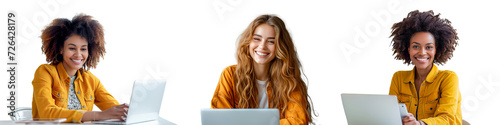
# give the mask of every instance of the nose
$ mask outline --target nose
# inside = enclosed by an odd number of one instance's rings
[[[74,56],[79,57],[84,53],[80,51],[78,49],[74,54]]]
[[[422,47],[419,52],[420,55],[425,55],[427,52],[425,48],[426,47]]]
[[[265,44],[267,40],[266,39],[262,39],[260,42],[258,47],[260,48],[258,49],[266,49],[266,48]]]

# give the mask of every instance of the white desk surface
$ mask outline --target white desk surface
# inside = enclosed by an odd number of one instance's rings
[[[159,119],[155,121],[144,122],[142,123],[132,124],[135,125],[175,125],[175,124],[171,122],[160,117],[159,118]],[[0,120],[0,125],[25,125],[25,123],[21,123],[17,124],[12,121],[6,121],[2,120],[1,122]],[[98,124],[88,123],[84,123],[80,124],[76,123],[79,125],[100,125]],[[62,124],[58,124],[61,125],[77,125],[74,123],[60,123]],[[37,124],[35,123],[27,123],[30,124]]]

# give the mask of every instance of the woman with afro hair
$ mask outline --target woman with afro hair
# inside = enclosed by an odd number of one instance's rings
[[[115,119],[125,120],[128,107],[127,104],[119,104],[111,94],[107,92],[100,80],[89,71],[89,68],[95,68],[100,58],[104,56],[105,52],[104,43],[105,45],[103,28],[99,22],[88,15],[78,14],[72,20],[61,18],[56,19],[43,30],[41,35],[42,43],[42,51],[46,56],[46,61],[50,64],[41,64],[35,72],[34,77],[32,82],[33,88],[32,112],[33,118],[66,118],[67,122],[81,123],[87,121]],[[102,111],[93,111],[94,104]]]
[[[392,50],[396,60],[403,60],[405,64],[413,64],[414,68],[410,71],[399,71],[394,74],[391,82],[389,94],[397,96],[399,103],[404,103],[409,113],[402,121],[404,125],[462,125],[461,100],[461,95],[459,89],[458,78],[455,72],[447,70],[439,70],[436,64],[444,65],[453,56],[453,52],[457,44],[458,37],[455,29],[451,25],[449,20],[439,18],[440,14],[435,15],[433,11],[420,12],[416,10],[409,13],[407,17],[392,26]]]

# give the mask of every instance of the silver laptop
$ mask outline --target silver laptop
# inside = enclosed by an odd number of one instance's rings
[[[277,109],[202,109],[201,111],[201,115],[202,125],[279,125],[280,116],[279,114],[279,110]]]
[[[134,82],[133,89],[131,99],[129,104],[129,108],[127,118],[125,122],[114,119],[102,121],[94,121],[91,123],[100,124],[130,124],[141,123],[151,121],[158,120],[159,114],[160,109],[163,96],[166,83],[166,80],[137,80]]]
[[[342,101],[347,121],[349,125],[398,125],[402,125],[402,118],[399,107],[397,97],[393,95],[383,95],[361,94],[341,94]]]

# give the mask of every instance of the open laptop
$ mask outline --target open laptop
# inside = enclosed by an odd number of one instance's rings
[[[351,125],[401,125],[403,116],[406,112],[406,106],[403,105],[404,110],[402,114],[400,111],[400,106],[398,103],[397,97],[393,95],[384,95],[362,94],[341,94],[342,101],[344,109],[348,124]]]
[[[279,114],[279,110],[277,109],[201,109],[201,115],[202,125],[279,125],[280,116]]]
[[[100,124],[130,124],[141,123],[151,121],[158,120],[159,114],[160,109],[163,96],[166,83],[166,80],[136,80],[134,83],[131,98],[129,105],[128,114],[125,122],[115,119],[100,121],[94,121],[91,123]]]

